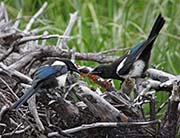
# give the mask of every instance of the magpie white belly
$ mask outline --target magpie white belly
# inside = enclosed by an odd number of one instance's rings
[[[130,77],[140,77],[142,74],[144,70],[145,66],[145,64],[143,60],[137,60],[133,65],[133,67],[129,74]]]
[[[66,74],[56,77],[56,79],[58,83],[59,86],[58,87],[66,86],[65,85],[67,76],[67,72]]]

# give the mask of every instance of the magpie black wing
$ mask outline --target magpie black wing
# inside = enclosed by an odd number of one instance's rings
[[[138,44],[130,50],[128,54],[126,59],[123,60],[118,70],[117,71],[118,74],[121,75],[122,75],[128,72],[132,66],[135,61],[140,58],[141,59],[148,62],[148,61],[150,57],[151,50],[154,42],[157,37],[165,22],[164,18],[160,14],[157,18],[152,28],[147,40],[144,41]]]
[[[127,73],[130,69],[135,61],[138,59],[142,52],[155,38],[156,37],[152,37],[154,38],[148,39],[145,41],[138,44],[130,50],[128,54],[127,53],[127,57],[119,64],[121,64],[117,71],[118,76],[119,75],[123,75]]]

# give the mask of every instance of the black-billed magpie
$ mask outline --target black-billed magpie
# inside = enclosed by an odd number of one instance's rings
[[[11,106],[11,109],[16,109],[18,108],[28,100],[32,95],[36,93],[38,89],[43,88],[52,88],[64,86],[66,81],[67,74],[70,70],[71,74],[72,72],[76,72],[79,73],[79,71],[75,65],[70,61],[65,59],[55,61],[53,64],[50,65],[46,65],[41,67],[35,71],[32,83],[32,85],[22,97]]]
[[[164,18],[160,14],[157,18],[150,33],[148,37],[145,41],[141,42],[129,50],[129,52],[113,62],[113,63],[106,65],[101,65],[97,67],[89,73],[92,74],[97,75],[103,78],[108,79],[112,79],[123,80],[127,78],[128,77],[142,77],[142,76],[144,72],[148,67],[148,65],[151,53],[151,50],[153,46],[153,44],[157,37],[165,22]]]

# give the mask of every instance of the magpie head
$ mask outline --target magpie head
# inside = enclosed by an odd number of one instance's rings
[[[90,72],[90,74],[97,75],[100,77],[105,78],[103,79],[108,79],[113,77],[112,74],[111,66],[109,65],[101,65],[97,67]]]
[[[71,73],[74,72],[78,73],[79,74],[80,73],[78,69],[75,65],[75,64],[70,61],[70,60],[63,59],[59,60],[65,63],[65,64],[68,68],[68,69]]]

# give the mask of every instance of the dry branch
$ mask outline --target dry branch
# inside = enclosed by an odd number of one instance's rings
[[[102,127],[102,128],[109,127],[122,127],[137,126],[143,126],[155,124],[160,123],[160,121],[156,120],[155,121],[143,122],[99,122],[91,124],[84,124],[78,127],[73,128],[65,130],[62,131],[62,132],[70,134],[71,133],[73,133],[89,129],[93,128]]]
[[[123,113],[115,108],[104,99],[94,92],[87,87],[85,86],[80,86],[80,88],[81,90],[77,93],[82,99],[86,104],[91,112],[97,117],[98,117],[102,120],[100,121],[119,121],[117,120],[121,121],[126,122],[128,121],[128,117]]]
[[[167,117],[165,121],[165,125],[160,129],[162,129],[161,134],[163,138],[168,138],[170,137],[175,138],[175,137],[177,130],[177,123],[179,118],[178,107],[180,100],[180,82],[176,81],[173,84],[173,88],[172,93],[169,99],[169,104]],[[170,130],[172,131],[169,131]]]
[[[18,43],[18,45],[21,45],[25,43],[30,41],[41,40],[55,38],[64,38],[65,39],[66,38],[67,39],[72,37],[66,36],[63,35],[63,36],[56,34],[52,34],[54,35],[46,35],[32,36],[23,37]]]
[[[0,88],[0,107],[1,105],[0,118],[4,122],[0,123],[0,132],[5,136],[26,136],[26,134],[31,133],[38,137],[64,137],[71,133],[78,137],[88,137],[93,132],[97,132],[97,137],[100,136],[99,128],[105,128],[101,131],[106,133],[103,137],[116,135],[126,137],[128,137],[131,132],[133,136],[142,137],[140,136],[159,137],[175,137],[177,129],[177,124],[179,117],[178,110],[178,106],[180,98],[179,93],[179,86],[180,76],[175,76],[169,73],[155,69],[148,69],[146,72],[147,79],[141,78],[135,79],[129,78],[122,83],[120,91],[113,87],[111,83],[96,76],[92,76],[85,72],[85,74],[80,74],[86,76],[105,89],[105,93],[100,92],[94,91],[85,86],[80,83],[76,83],[74,80],[77,76],[68,78],[66,87],[61,90],[61,88],[55,89],[40,90],[42,93],[37,94],[37,104],[36,106],[35,96],[28,101],[29,107],[25,106],[21,107],[17,112],[11,111],[4,115],[7,111],[8,106],[16,99],[26,85],[31,83],[30,72],[38,67],[46,60],[61,58],[68,58],[74,60],[79,60],[92,61],[100,63],[110,63],[117,59],[117,56],[106,56],[119,50],[127,50],[117,48],[104,51],[97,53],[82,53],[76,52],[74,48],[70,50],[64,49],[68,39],[72,39],[70,33],[78,17],[77,11],[70,15],[70,20],[63,35],[55,34],[49,34],[45,32],[41,35],[32,35],[32,32],[38,32],[40,28],[32,28],[35,21],[44,11],[47,6],[47,2],[42,6],[39,10],[30,20],[23,31],[17,32],[21,17],[22,17],[22,12],[20,11],[15,21],[10,21],[6,9],[2,3],[0,9],[0,73],[4,77],[0,78],[0,82],[4,84]],[[156,100],[155,93],[160,90],[168,91],[171,96],[169,97],[169,101],[165,101],[160,108],[156,111]],[[162,122],[155,120],[158,112],[167,105],[169,108]],[[149,103],[150,107],[150,119],[145,115],[143,107],[144,103]],[[46,46],[46,41],[54,38],[58,39],[56,46]],[[131,96],[135,86],[137,96]],[[161,122],[161,129],[156,129],[155,124],[160,125]],[[15,82],[16,84],[11,85],[7,82]],[[39,45],[39,40],[45,40]],[[36,120],[32,122],[32,115]],[[14,81],[5,81],[6,78]],[[151,120],[153,121],[142,122],[145,120]],[[79,132],[83,133],[80,135],[75,132]],[[100,120],[109,122],[98,122]],[[145,129],[145,124],[149,127]],[[77,104],[81,102],[81,106]],[[28,113],[30,109],[31,115]],[[111,133],[105,131],[112,131]]]
[[[70,14],[70,20],[68,25],[63,35],[64,36],[69,36],[72,29],[78,17],[78,11],[75,12]],[[66,47],[67,49],[66,43],[67,39],[65,38],[61,38],[63,39],[59,38],[59,40],[57,42],[57,46],[61,49]]]
[[[70,58],[71,56],[71,52],[69,50],[65,50],[57,48],[53,46],[49,47],[35,46],[30,51],[26,51],[26,56],[24,56],[16,62],[14,64],[10,65],[10,68],[14,69],[19,70],[25,67],[28,63],[34,59],[38,60],[46,57],[53,57],[66,58]],[[94,61],[102,63],[105,63],[114,61],[117,58],[110,56],[108,56],[100,55],[96,53],[83,53],[75,52],[75,58],[79,60]]]
[[[31,28],[34,22],[44,11],[48,4],[49,3],[45,2],[35,15],[31,18],[29,22],[26,26],[26,27],[23,32],[25,34],[27,34]]]
[[[169,73],[159,70],[151,68],[146,71],[147,77],[148,75],[151,79],[155,80],[158,80],[162,82],[164,82],[168,80],[173,79],[175,76]]]
[[[36,95],[33,95],[28,101],[28,103],[29,109],[35,120],[37,126],[40,132],[46,131],[45,130],[45,128],[43,124],[40,119],[37,109],[36,100]]]
[[[27,83],[32,82],[32,79],[18,71],[8,67],[2,63],[0,63],[0,72],[3,72],[9,75],[10,76],[14,76],[20,79],[22,82]]]

